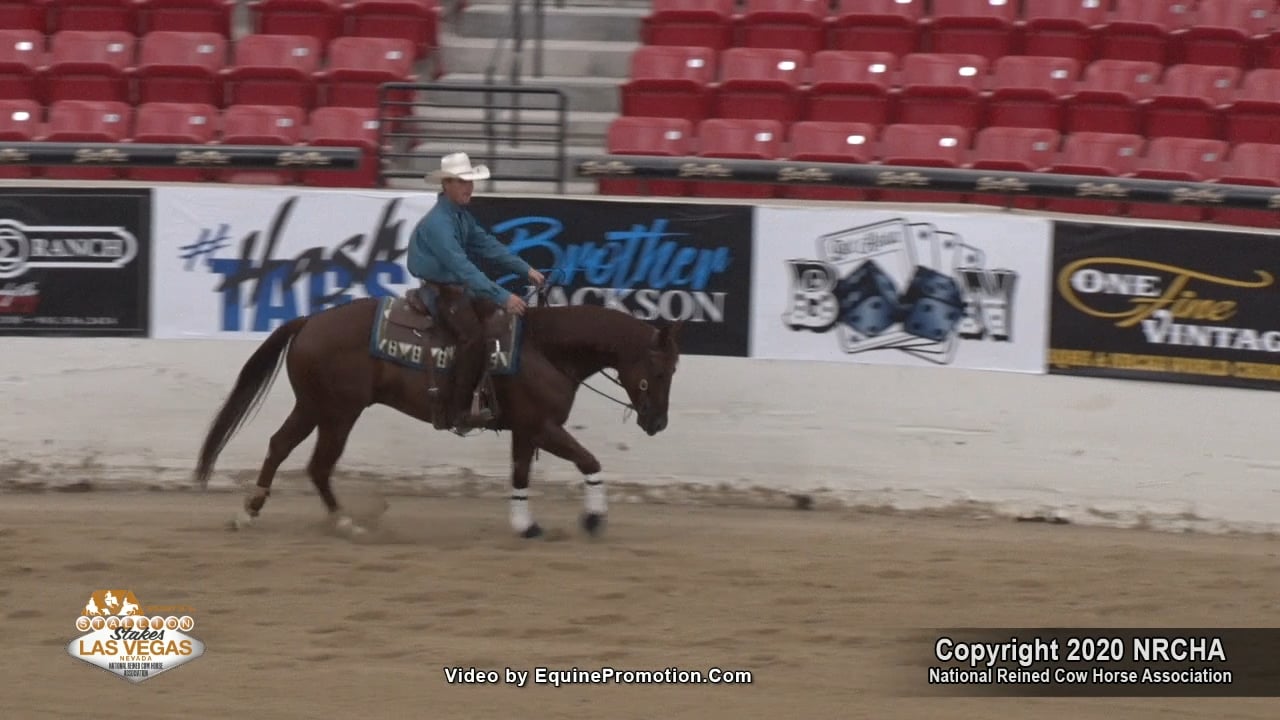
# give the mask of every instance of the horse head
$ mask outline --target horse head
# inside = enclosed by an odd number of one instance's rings
[[[619,384],[625,389],[637,414],[637,423],[650,437],[667,428],[669,394],[673,376],[677,368],[679,357],[678,339],[684,320],[660,328],[651,343],[634,353],[619,357],[617,370]]]

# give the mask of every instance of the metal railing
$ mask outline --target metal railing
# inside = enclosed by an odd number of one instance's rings
[[[440,155],[456,151],[467,151],[473,161],[491,167],[490,192],[501,181],[553,183],[562,194],[569,174],[567,151],[567,97],[560,89],[490,83],[470,84],[439,82],[435,83],[385,83],[379,90],[379,144],[381,151],[381,175],[383,182],[397,178],[420,178],[438,167]],[[517,149],[528,145],[544,149],[540,152]]]

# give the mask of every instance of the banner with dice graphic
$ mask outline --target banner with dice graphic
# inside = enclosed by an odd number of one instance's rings
[[[1046,219],[985,213],[963,214],[853,208],[808,209],[762,208],[757,211],[753,269],[751,356],[769,359],[793,359],[1036,373],[1046,372],[1048,278],[1050,274],[1052,222]]]

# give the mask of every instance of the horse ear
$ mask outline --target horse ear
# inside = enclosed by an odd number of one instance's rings
[[[665,349],[671,349],[675,347],[681,330],[685,322],[683,319],[674,322],[670,325],[665,325],[660,329],[657,341],[659,347]]]

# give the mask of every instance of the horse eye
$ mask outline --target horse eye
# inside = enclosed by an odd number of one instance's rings
[[[649,383],[647,379],[640,379],[638,386],[641,391],[647,391]]]

